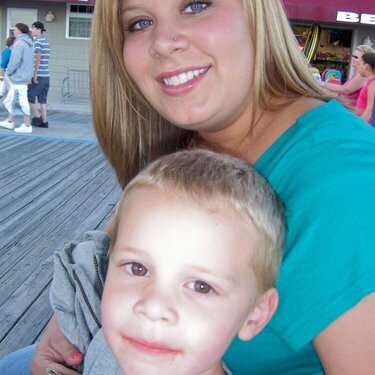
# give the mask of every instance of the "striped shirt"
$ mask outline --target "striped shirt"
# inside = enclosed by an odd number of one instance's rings
[[[37,76],[44,77],[49,77],[49,70],[48,66],[50,55],[50,46],[46,38],[42,36],[38,37],[34,40],[34,52],[37,53],[41,52],[41,58],[39,68],[37,74]]]

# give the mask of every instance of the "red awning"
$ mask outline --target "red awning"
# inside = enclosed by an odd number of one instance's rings
[[[84,5],[87,4],[95,4],[95,0],[90,0],[86,1],[82,0],[30,0],[32,1],[45,2],[62,3],[80,4]]]
[[[304,20],[334,23],[339,22],[340,24],[344,23],[353,25],[354,24],[366,23],[366,24],[375,26],[375,0],[303,0],[283,0],[289,18],[297,20]],[[373,17],[367,16],[361,16],[364,15],[373,15]],[[339,19],[340,17],[345,19],[345,21]],[[338,12],[343,12],[338,16]]]

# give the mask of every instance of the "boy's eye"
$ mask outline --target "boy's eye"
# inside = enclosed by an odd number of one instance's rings
[[[190,283],[189,283],[188,287],[196,292],[204,294],[207,294],[214,290],[213,289],[210,285],[203,281],[197,280]]]
[[[138,20],[129,22],[128,26],[127,27],[127,31],[133,32],[142,30],[152,25],[153,25],[153,21],[149,19],[140,19]]]
[[[129,263],[125,264],[125,268],[127,272],[136,276],[149,276],[149,274],[148,270],[145,266],[141,264],[136,262],[131,262],[133,263]]]
[[[206,9],[210,5],[208,2],[204,1],[195,1],[190,3],[183,9],[187,12],[185,13],[199,13]]]

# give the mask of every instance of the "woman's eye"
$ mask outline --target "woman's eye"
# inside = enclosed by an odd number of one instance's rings
[[[127,29],[127,31],[133,32],[142,30],[152,25],[153,25],[153,21],[148,19],[140,19],[140,20],[129,22]]]
[[[190,282],[188,285],[188,287],[196,292],[204,294],[207,294],[213,291],[214,291],[212,287],[204,281],[196,280],[197,281]]]
[[[133,263],[129,263],[125,264],[125,268],[127,272],[133,275],[138,276],[149,276],[149,274],[148,270],[145,266],[140,263],[132,262]]]
[[[196,2],[192,2],[185,7],[184,9],[186,13],[199,13],[208,8],[210,4],[208,2],[202,1],[194,1]]]

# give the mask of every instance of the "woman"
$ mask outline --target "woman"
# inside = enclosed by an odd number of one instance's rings
[[[348,109],[354,111],[359,94],[366,81],[367,80],[358,73],[358,67],[361,63],[363,54],[373,52],[373,50],[370,46],[366,45],[358,45],[352,57],[352,61],[353,73],[352,77],[347,80],[343,85],[338,85],[333,83],[325,82],[322,83],[323,87],[335,93],[339,94],[339,96],[347,99],[347,103],[344,103],[347,105]]]
[[[375,53],[367,53],[362,56],[362,61],[358,69],[360,75],[367,81],[361,90],[356,104],[356,114],[362,118],[367,122],[371,124],[375,92]]]
[[[94,124],[102,149],[115,169],[122,187],[141,169],[145,162],[177,149],[198,146],[225,152],[251,162],[269,181],[285,203],[288,226],[287,242],[279,281],[280,307],[270,325],[249,344],[235,340],[224,359],[235,374],[368,374],[375,366],[375,276],[375,239],[372,234],[375,224],[373,187],[375,183],[375,132],[334,100],[330,101],[310,73],[291,31],[280,1],[246,0],[217,0],[189,2],[180,0],[97,0],[94,20],[91,74]],[[42,374],[48,366],[66,375],[77,374],[62,363],[78,364],[83,358],[62,338],[54,317],[38,348],[33,365],[34,374]]]

